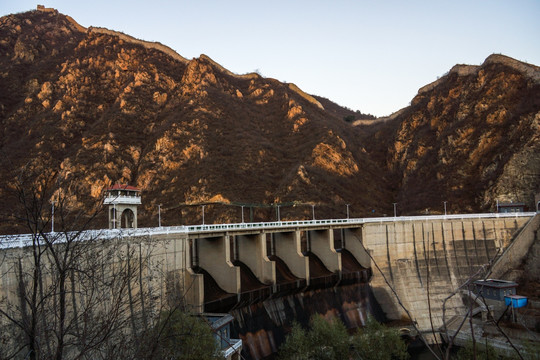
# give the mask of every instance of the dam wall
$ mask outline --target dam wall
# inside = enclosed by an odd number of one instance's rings
[[[73,238],[68,241],[70,249],[66,251],[67,243],[61,239],[66,234],[58,233],[46,240],[56,245],[50,246],[43,241],[35,246],[0,248],[0,305],[20,303],[21,287],[27,287],[38,281],[45,286],[54,286],[64,268],[74,269],[73,282],[67,283],[66,292],[80,295],[85,292],[80,289],[86,286],[93,286],[93,291],[114,291],[95,281],[100,278],[103,284],[108,279],[114,281],[118,280],[118,272],[127,274],[123,284],[118,284],[125,287],[128,281],[134,293],[140,291],[140,287],[151,292],[160,303],[155,305],[163,308],[163,303],[172,297],[181,297],[187,287],[186,280],[186,261],[189,257],[187,243],[183,238],[177,236],[173,238],[161,235],[142,237],[135,237],[119,235],[108,239],[93,239],[83,242]],[[83,296],[73,299],[81,303],[90,301]],[[36,268],[42,271],[38,280],[35,274]],[[92,273],[96,279],[86,276],[86,272]],[[68,273],[70,280],[72,275]]]
[[[219,294],[219,301],[206,302],[205,311],[228,311],[235,317],[234,336],[243,339],[246,358],[261,359],[277,350],[293,320],[306,324],[312,314],[319,313],[327,317],[341,318],[350,330],[361,326],[367,315],[371,314],[379,319],[409,322],[409,314],[421,332],[437,331],[443,323],[442,307],[445,300],[468,280],[486,275],[489,268],[523,234],[532,233],[528,225],[532,216],[494,216],[454,218],[436,217],[419,217],[372,220],[361,224],[334,224],[311,229],[300,226],[284,229],[266,229],[261,232],[266,235],[231,236],[232,250],[223,265],[232,263],[239,266],[235,259],[243,260],[252,269],[251,280],[242,282],[237,294]],[[466,311],[462,298],[454,295],[446,303],[446,318]],[[273,277],[263,275],[260,263],[272,270]],[[205,289],[205,300],[217,296]],[[216,276],[216,283],[209,284],[211,289],[221,288]],[[243,299],[244,294],[251,294],[256,291],[259,296]],[[252,244],[247,246],[245,237],[252,237]],[[260,241],[267,237],[266,249]],[[210,271],[205,273],[206,278],[214,277]],[[246,277],[245,268],[241,268],[242,278]],[[210,255],[199,252],[197,258]]]
[[[342,219],[261,223],[223,224],[88,232],[87,238],[70,243],[77,251],[70,260],[73,266],[92,269],[93,277],[85,277],[82,271],[66,285],[70,303],[68,311],[79,311],[89,302],[84,290],[98,285],[90,295],[115,294],[111,281],[122,281],[120,274],[128,274],[125,285],[117,284],[126,300],[121,306],[131,309],[133,329],[141,320],[155,318],[161,309],[182,303],[190,313],[229,312],[235,317],[235,332],[244,342],[249,352],[248,358],[259,359],[278,348],[293,320],[306,323],[311,315],[318,313],[328,317],[339,317],[351,329],[363,325],[367,315],[371,314],[380,319],[409,321],[409,315],[423,333],[443,325],[442,308],[444,300],[468,280],[485,276],[490,264],[496,263],[495,269],[505,269],[526,253],[538,230],[539,216],[530,213],[511,215],[492,214],[356,219]],[[66,248],[68,242],[58,233],[50,246],[30,235],[0,237],[0,305],[13,311],[14,318],[20,310],[22,288],[30,289],[34,278],[36,244],[43,247],[43,284],[49,286],[56,281],[58,273],[53,254]],[[446,303],[446,319],[465,310],[461,297],[453,296]],[[98,300],[100,306],[87,311],[101,311],[101,306],[111,309],[110,299],[120,298],[108,295]],[[9,332],[5,317],[0,320],[0,327]],[[47,306],[53,308],[55,297],[47,298]]]
[[[531,218],[519,217],[514,218],[493,218],[410,221],[399,221],[399,217],[394,223],[367,224],[363,227],[362,236],[363,244],[372,258],[372,266],[380,269],[374,269],[371,284],[375,296],[387,317],[395,320],[408,319],[404,306],[409,312],[421,331],[436,329],[443,325],[442,308],[445,299],[472,277],[478,278],[487,275],[488,265],[496,260],[511,243],[514,237]],[[460,296],[454,296],[446,302],[446,319],[465,310]]]
[[[103,358],[103,349],[120,344],[128,334],[136,336],[152,327],[162,310],[172,308],[182,301],[183,295],[187,292],[186,279],[187,237],[168,238],[162,235],[152,235],[133,237],[118,231],[112,237],[84,236],[79,233],[53,233],[36,235],[27,246],[15,247],[9,245],[9,237],[0,237],[0,358],[8,358],[19,349],[26,346],[25,354],[34,351],[39,354],[45,353],[58,344],[59,338],[64,342],[63,353],[66,358],[75,358],[80,350],[80,340],[91,342],[98,338],[101,345],[85,349],[87,358]],[[192,287],[191,293],[196,294],[197,287]]]
[[[504,278],[507,272],[516,269],[527,256],[535,241],[539,241],[538,232],[540,228],[540,215],[536,215],[528,224],[519,230],[514,239],[505,250],[504,255],[497,259],[492,268],[490,276],[494,278]],[[538,273],[538,269],[534,272]]]

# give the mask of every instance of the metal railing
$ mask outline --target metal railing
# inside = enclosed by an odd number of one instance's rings
[[[110,239],[120,237],[132,237],[177,234],[202,234],[216,232],[239,231],[246,230],[291,229],[338,225],[359,225],[369,223],[381,223],[442,220],[463,220],[468,219],[533,217],[538,213],[532,212],[522,213],[497,213],[440,215],[418,216],[363,218],[337,219],[311,220],[283,221],[248,223],[218,224],[161,227],[128,229],[107,229],[65,233],[61,232],[47,233],[43,235],[31,234],[0,235],[0,249],[32,246],[34,242],[45,244],[45,236],[49,242],[62,243],[69,239],[76,239],[76,241],[82,241],[94,239]]]
[[[316,227],[322,225],[342,225],[349,224],[351,225],[369,223],[384,223],[400,221],[422,221],[445,220],[477,219],[484,218],[501,218],[530,217],[535,216],[536,212],[527,212],[523,213],[495,213],[473,214],[434,215],[422,216],[394,217],[362,218],[340,219],[308,220],[249,223],[218,224],[200,225],[193,225],[185,227],[188,233],[204,233],[222,231],[258,229],[281,229],[301,227]],[[149,228],[152,229],[160,229],[158,228]]]

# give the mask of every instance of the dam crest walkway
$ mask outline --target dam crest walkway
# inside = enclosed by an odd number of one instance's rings
[[[411,216],[360,218],[282,221],[264,222],[251,222],[224,224],[210,224],[173,226],[151,227],[131,229],[127,228],[115,229],[86,230],[79,234],[81,239],[112,238],[120,236],[135,237],[139,236],[185,234],[190,235],[218,232],[235,231],[252,231],[273,229],[278,230],[319,227],[326,227],[331,228],[335,226],[345,227],[376,223],[410,222],[456,220],[531,217],[535,216],[536,212],[525,212],[521,213],[488,213],[466,214]],[[31,246],[35,234],[0,235],[0,249]]]

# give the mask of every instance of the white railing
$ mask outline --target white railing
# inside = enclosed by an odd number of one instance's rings
[[[112,203],[121,204],[141,204],[141,197],[139,196],[116,195],[109,195],[104,198],[104,204],[114,204]]]
[[[424,216],[390,217],[311,220],[284,221],[249,223],[217,224],[182,226],[127,229],[113,229],[89,230],[81,232],[57,233],[48,233],[44,235],[51,241],[61,243],[68,239],[76,238],[81,241],[92,239],[108,239],[122,237],[179,234],[200,234],[216,232],[261,230],[270,229],[286,229],[307,228],[337,225],[359,225],[367,223],[383,223],[417,221],[452,220],[491,218],[504,218],[533,217],[538,213],[532,212],[524,213],[495,213],[473,214],[436,215]],[[32,234],[0,235],[0,249],[31,246],[34,240],[44,244],[43,237]]]
[[[204,233],[220,231],[269,229],[273,228],[277,229],[281,229],[301,227],[316,227],[322,225],[344,225],[349,224],[351,225],[369,223],[383,223],[401,221],[424,221],[462,219],[497,218],[530,217],[537,215],[534,211],[524,213],[495,213],[473,214],[434,215],[426,216],[392,217],[366,218],[336,219],[312,220],[284,221],[269,222],[249,223],[218,224],[196,225],[186,226],[188,233]],[[148,228],[151,229],[161,229],[159,228]]]

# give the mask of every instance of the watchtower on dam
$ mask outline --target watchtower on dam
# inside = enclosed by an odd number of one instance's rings
[[[209,312],[230,312],[239,322],[245,322],[243,310],[255,306],[266,307],[265,314],[276,324],[288,322],[287,303],[294,294],[316,294],[329,288],[341,303],[337,308],[319,304],[316,311],[340,316],[349,327],[361,326],[368,315],[362,299],[339,293],[340,289],[357,289],[361,284],[370,287],[378,304],[388,319],[402,319],[407,316],[405,308],[422,331],[443,325],[442,306],[444,299],[468,279],[479,274],[480,269],[494,263],[514,243],[538,229],[540,218],[536,213],[513,213],[347,219],[226,224],[149,228],[114,228],[84,233],[80,240],[99,241],[104,245],[115,243],[123,250],[137,248],[134,257],[145,256],[139,282],[146,282],[162,302],[168,301],[173,293],[177,293],[191,311],[198,313]],[[17,261],[28,255],[28,249],[36,239],[28,235],[2,237],[1,248],[5,259],[1,264],[1,298],[6,302],[18,302]],[[455,297],[446,303],[446,313],[448,317],[463,311],[464,306],[460,298]],[[277,345],[270,331],[257,332],[257,342]],[[111,269],[118,264],[128,260],[118,258],[111,262]],[[251,340],[247,334],[240,334],[244,340]]]
[[[108,205],[109,229],[130,228],[137,228],[137,206],[141,204],[140,189],[127,185],[116,184],[106,190],[106,195],[104,201],[104,205]]]

